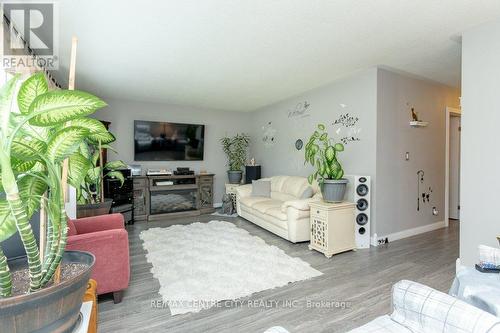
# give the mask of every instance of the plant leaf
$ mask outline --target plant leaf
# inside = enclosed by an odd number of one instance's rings
[[[90,159],[91,158],[91,154],[90,149],[87,143],[86,142],[82,142],[81,144],[80,142],[79,150],[80,154],[86,158],[86,159]]]
[[[85,158],[81,153],[75,153],[69,157],[68,177],[68,181],[73,187],[78,188],[80,187],[88,171],[91,167],[91,163],[89,159]]]
[[[108,131],[102,122],[96,119],[90,118],[78,118],[70,121],[70,126],[77,126],[86,128],[89,130],[89,134],[88,139],[94,143],[98,143],[99,141],[103,144],[107,144],[112,142],[116,140],[114,136]]]
[[[331,163],[334,159],[336,155],[336,152],[333,146],[328,146],[325,151],[325,158],[328,163]]]
[[[47,146],[47,154],[50,160],[57,162],[57,161],[61,161],[73,154],[79,147],[82,142],[88,134],[88,130],[81,127],[77,127],[71,126],[63,129],[57,132],[50,140]]]
[[[92,142],[96,143],[101,142],[101,144],[108,144],[115,141],[116,139],[113,134],[109,133],[111,132],[105,131],[107,132],[104,132],[93,134],[90,135],[89,138]]]
[[[112,178],[116,178],[120,180],[121,185],[123,185],[125,180],[124,176],[123,176],[122,172],[118,171],[111,171],[106,174],[106,176]]]
[[[8,202],[5,200],[0,200],[0,243],[6,240],[16,233],[17,229],[14,218],[12,217],[10,208]]]
[[[40,204],[40,198],[47,189],[47,185],[45,181],[35,176],[31,175],[24,175],[18,182],[19,194],[23,202],[27,208],[28,218],[39,208]],[[44,175],[39,174],[40,177]]]
[[[19,109],[22,114],[29,114],[30,110],[30,106],[37,96],[41,95],[48,92],[48,85],[43,72],[40,72],[33,75],[26,80],[24,82],[21,86],[17,97],[18,105]]]
[[[319,130],[320,130],[324,131],[326,127],[325,126],[324,124],[318,124],[317,126]]]
[[[23,161],[18,159],[13,156],[11,158],[11,163],[12,169],[18,172],[26,172],[30,170],[36,165],[37,161],[33,160],[27,161]]]
[[[88,177],[88,182],[91,183],[95,183],[99,180],[101,171],[101,167],[93,167],[95,168],[90,168],[87,173],[86,177]]]
[[[339,152],[340,152],[344,151],[344,145],[340,143],[336,143],[334,146],[335,150]]]
[[[5,84],[0,88],[0,128],[2,129],[3,135],[7,135],[6,131],[8,130],[11,112],[12,102],[14,98],[14,93],[16,85],[20,75],[18,74],[12,78]]]
[[[12,156],[13,156],[20,160],[26,161],[28,160],[39,159],[38,154],[43,154],[46,152],[47,146],[43,141],[29,137],[27,138],[19,138],[12,142],[11,151]]]
[[[127,166],[123,161],[119,160],[114,160],[116,161],[110,161],[105,164],[105,169],[112,170],[118,169],[122,169],[127,168]]]
[[[38,114],[30,119],[29,123],[38,126],[51,126],[59,124],[84,116],[90,115],[107,104],[97,97],[82,91],[72,90],[60,90],[56,91],[50,91],[35,98],[29,109],[29,114]]]

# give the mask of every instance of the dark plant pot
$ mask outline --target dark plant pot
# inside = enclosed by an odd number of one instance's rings
[[[78,204],[77,207],[77,218],[80,218],[96,216],[109,214],[112,204],[112,199],[105,199],[104,202],[95,204]]]
[[[332,180],[333,179],[325,179],[321,187],[322,197],[323,195],[323,200],[327,202],[334,203],[343,202],[344,198],[348,181],[347,179]]]
[[[243,172],[241,171],[233,171],[229,170],[228,173],[228,175],[229,183],[234,184],[240,184],[242,179],[242,176]]]
[[[73,251],[65,251],[63,258],[63,262],[72,263],[78,263],[88,265],[88,267],[78,275],[70,279],[61,281],[59,284],[50,286],[33,293],[16,296],[0,299],[0,327],[2,332],[18,332],[61,333],[72,332],[79,322],[80,310],[84,293],[85,293],[95,259],[93,255],[87,252]],[[27,264],[26,256],[12,260],[8,263],[11,270],[26,268]]]

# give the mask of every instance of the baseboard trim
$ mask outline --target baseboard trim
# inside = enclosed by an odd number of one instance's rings
[[[410,237],[435,230],[446,227],[445,221],[439,221],[434,223],[410,229],[405,230],[398,232],[375,238],[376,234],[372,237],[372,245],[377,247],[378,243],[378,239],[383,238],[383,239],[388,238],[389,242]],[[377,245],[373,245],[374,241]]]

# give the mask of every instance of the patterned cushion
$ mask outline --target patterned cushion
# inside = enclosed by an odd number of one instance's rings
[[[392,298],[394,311],[390,318],[395,321],[416,333],[448,332],[465,333],[487,333],[500,332],[500,319],[486,312],[446,294],[433,289],[427,286],[414,282],[404,280],[394,284]]]

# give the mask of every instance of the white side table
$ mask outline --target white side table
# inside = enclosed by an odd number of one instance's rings
[[[235,208],[236,210],[236,191],[238,187],[242,185],[243,184],[236,184],[226,183],[225,186],[225,193],[229,195],[231,198],[234,210]]]
[[[310,203],[310,242],[309,249],[318,251],[322,253],[328,258],[335,254],[356,249],[354,217],[355,215],[355,204],[350,202],[335,203],[327,203],[323,201],[319,201]]]

